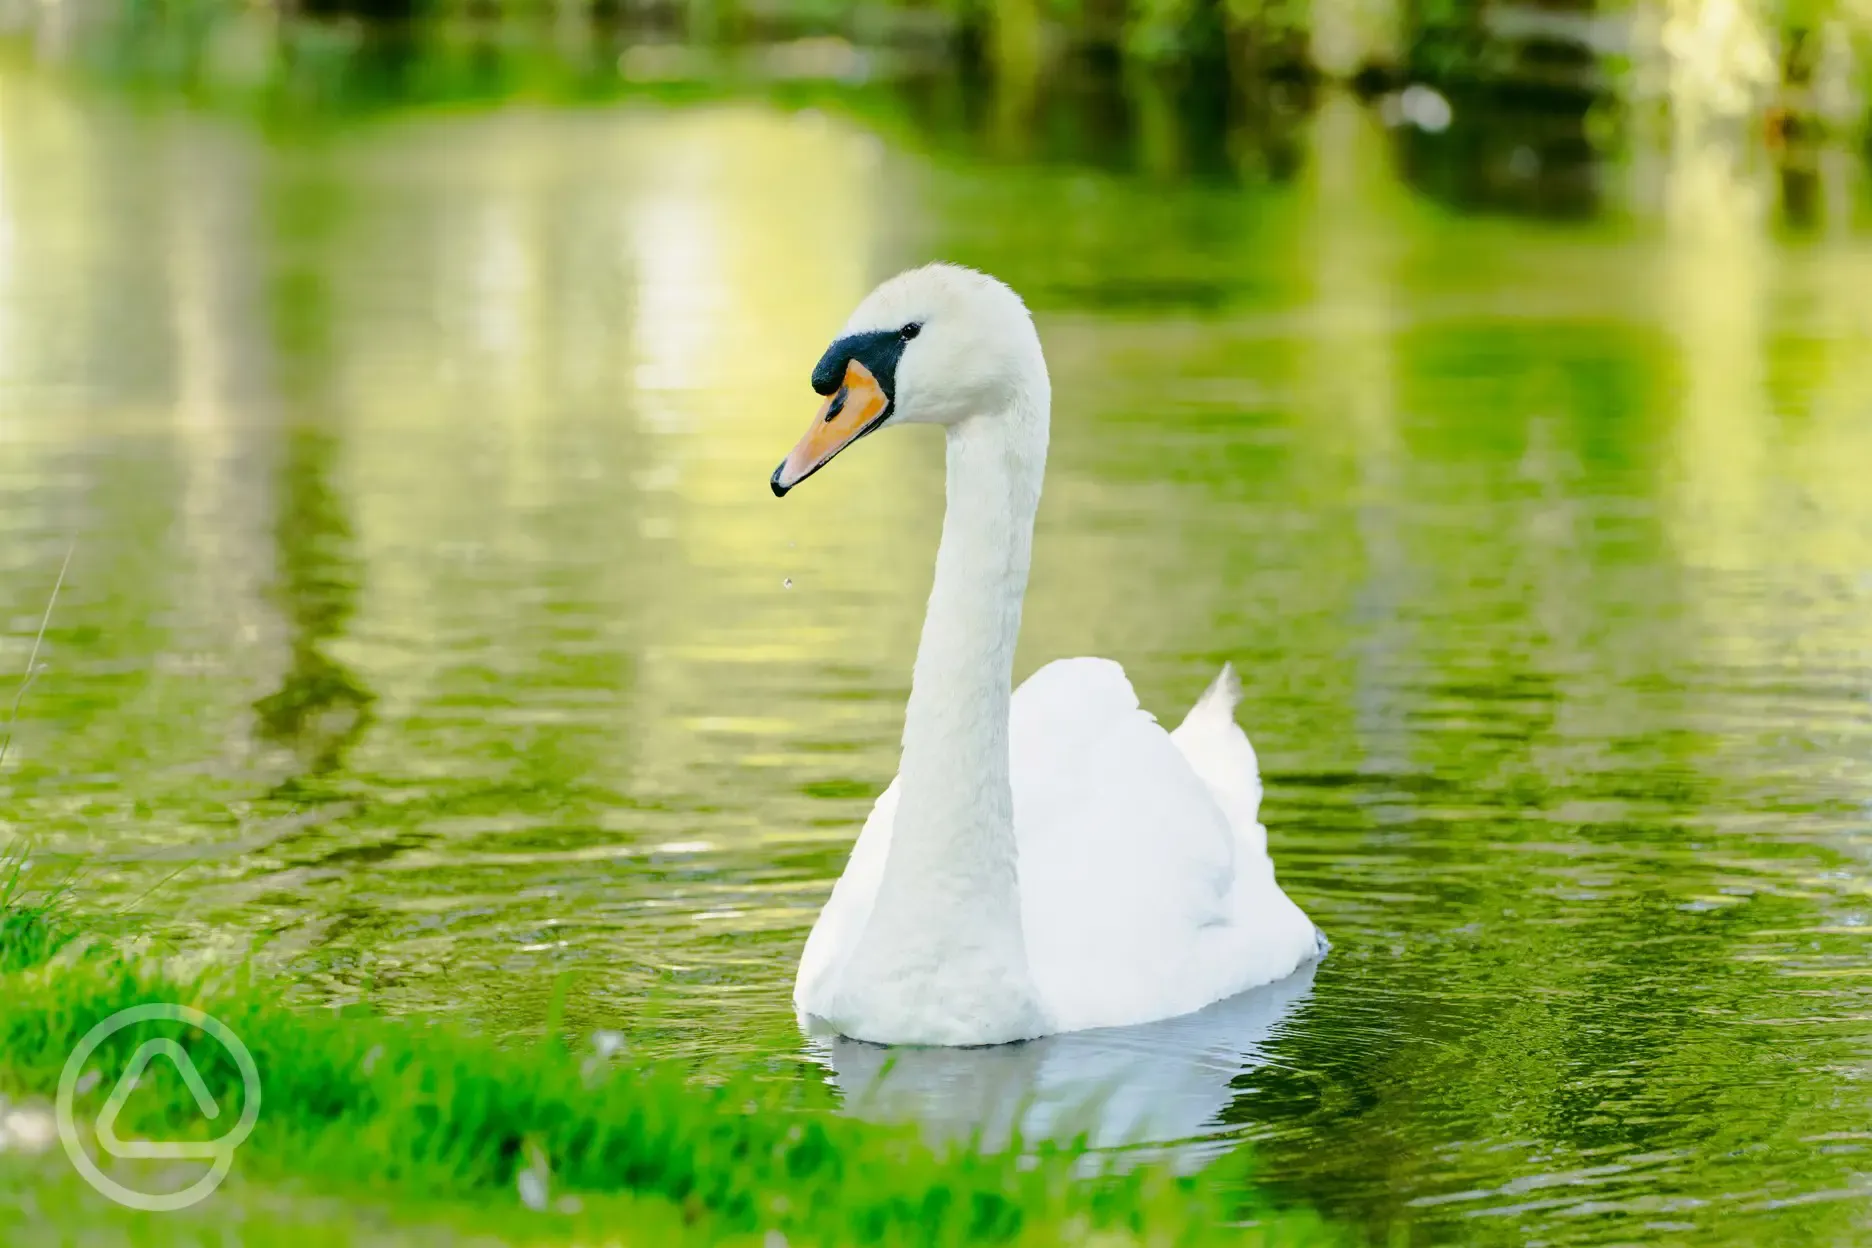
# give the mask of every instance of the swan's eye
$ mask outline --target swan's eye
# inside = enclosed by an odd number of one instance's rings
[[[921,323],[913,322],[907,324],[900,330],[899,335],[902,340],[906,342],[916,338],[922,329]]]

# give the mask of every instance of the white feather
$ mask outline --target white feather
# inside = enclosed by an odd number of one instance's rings
[[[1318,955],[1320,938],[1313,923],[1279,888],[1256,815],[1261,788],[1252,747],[1229,713],[1239,692],[1227,669],[1174,733],[1167,733],[1139,704],[1121,667],[1108,659],[1057,660],[1033,674],[1012,696],[1010,743],[1022,925],[1031,973],[1052,1033],[1170,1018],[1291,974]],[[805,1015],[826,1017],[826,975],[866,926],[889,847],[900,787],[894,780],[876,803],[802,955],[795,1001]]]
[[[1254,750],[1233,719],[1240,686],[1227,665],[1173,734],[1142,709],[1120,665],[1080,657],[1047,664],[1010,695],[1011,669],[1045,459],[1050,391],[1037,336],[1020,300],[993,278],[936,265],[888,281],[855,312],[849,328],[879,330],[915,321],[922,328],[900,361],[892,422],[941,424],[948,441],[948,509],[906,717],[902,771],[878,800],[802,954],[794,1001],[801,1012],[850,1037],[886,1043],[979,1044],[1170,1018],[1290,974],[1325,948],[1313,924],[1277,885],[1259,816],[1261,785]]]

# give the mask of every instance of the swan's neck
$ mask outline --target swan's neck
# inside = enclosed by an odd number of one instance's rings
[[[895,1042],[982,1043],[1040,1035],[1047,1027],[1027,968],[1008,755],[1012,671],[1046,452],[1047,410],[1042,395],[1007,412],[965,420],[947,432],[947,512],[906,715],[898,801],[886,861],[852,983],[871,998],[859,1011],[875,1039]]]
[[[891,855],[919,875],[964,873],[1014,904],[1015,866],[1008,741],[1011,682],[1045,456],[1044,439],[1035,448],[1018,418],[1003,416],[962,422],[947,434],[947,511],[907,709],[903,744],[901,801]]]

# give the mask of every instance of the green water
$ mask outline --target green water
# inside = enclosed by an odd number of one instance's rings
[[[1255,1141],[1267,1185],[1382,1243],[1872,1243],[1872,268],[1862,169],[1834,162],[1823,192],[1722,153],[1614,161],[1589,172],[1605,202],[1545,220],[1477,208],[1500,173],[1487,150],[1425,165],[1355,102],[1331,96],[1289,124],[1270,178],[1186,180],[1155,155],[1126,168],[974,157],[916,131],[754,103],[397,115],[303,131],[123,102],[8,69],[0,85],[0,668],[22,670],[66,551],[72,555],[0,784],[0,826],[81,867],[93,899],[138,904],[178,947],[244,950],[256,932],[305,994],[537,1033],[562,991],[568,1029],[618,1028],[638,1053],[824,1086],[787,1004],[797,950],[873,797],[889,779],[940,516],[940,446],[912,431],[871,440],[781,504],[766,477],[817,406],[806,373],[850,308],[879,277],[936,255],[990,268],[1036,307],[1055,382],[1054,442],[1019,667],[1088,651],[1121,659],[1149,708],[1176,717],[1227,658],[1241,668],[1281,880],[1335,941],[1325,965],[1246,1024],[1241,1057],[1207,1074],[1227,1137]],[[931,1071],[934,1111],[980,1080],[968,1065]]]

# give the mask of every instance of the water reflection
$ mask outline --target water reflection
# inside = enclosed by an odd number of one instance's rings
[[[294,776],[277,796],[288,796],[299,779],[319,776],[338,768],[347,749],[367,728],[374,697],[352,670],[329,655],[330,644],[341,639],[356,608],[359,574],[351,549],[351,534],[342,501],[330,479],[339,444],[327,430],[301,427],[287,431],[284,464],[276,494],[281,510],[274,529],[278,549],[277,596],[287,621],[289,663],[280,688],[255,703],[259,732],[263,740],[290,747],[300,758]]]
[[[1403,120],[1398,127],[1402,169],[1413,186],[1459,209],[1509,211],[1534,216],[1583,218],[1599,214],[1606,206],[1603,192],[1604,158],[1589,136],[1594,100],[1578,99],[1533,106],[1478,94],[1455,93],[1449,102],[1449,124],[1433,131]]]
[[[1017,1044],[970,1049],[887,1048],[842,1038],[817,1038],[810,1047],[831,1072],[849,1113],[876,1121],[919,1121],[936,1140],[980,1140],[990,1147],[1083,1139],[1103,1150],[1149,1145],[1191,1166],[1226,1148],[1224,1114],[1234,1098],[1239,1077],[1274,1059],[1269,1045],[1311,995],[1316,965],[1311,963],[1288,979],[1218,1002],[1192,1015],[1139,1026],[1075,1032]]]

